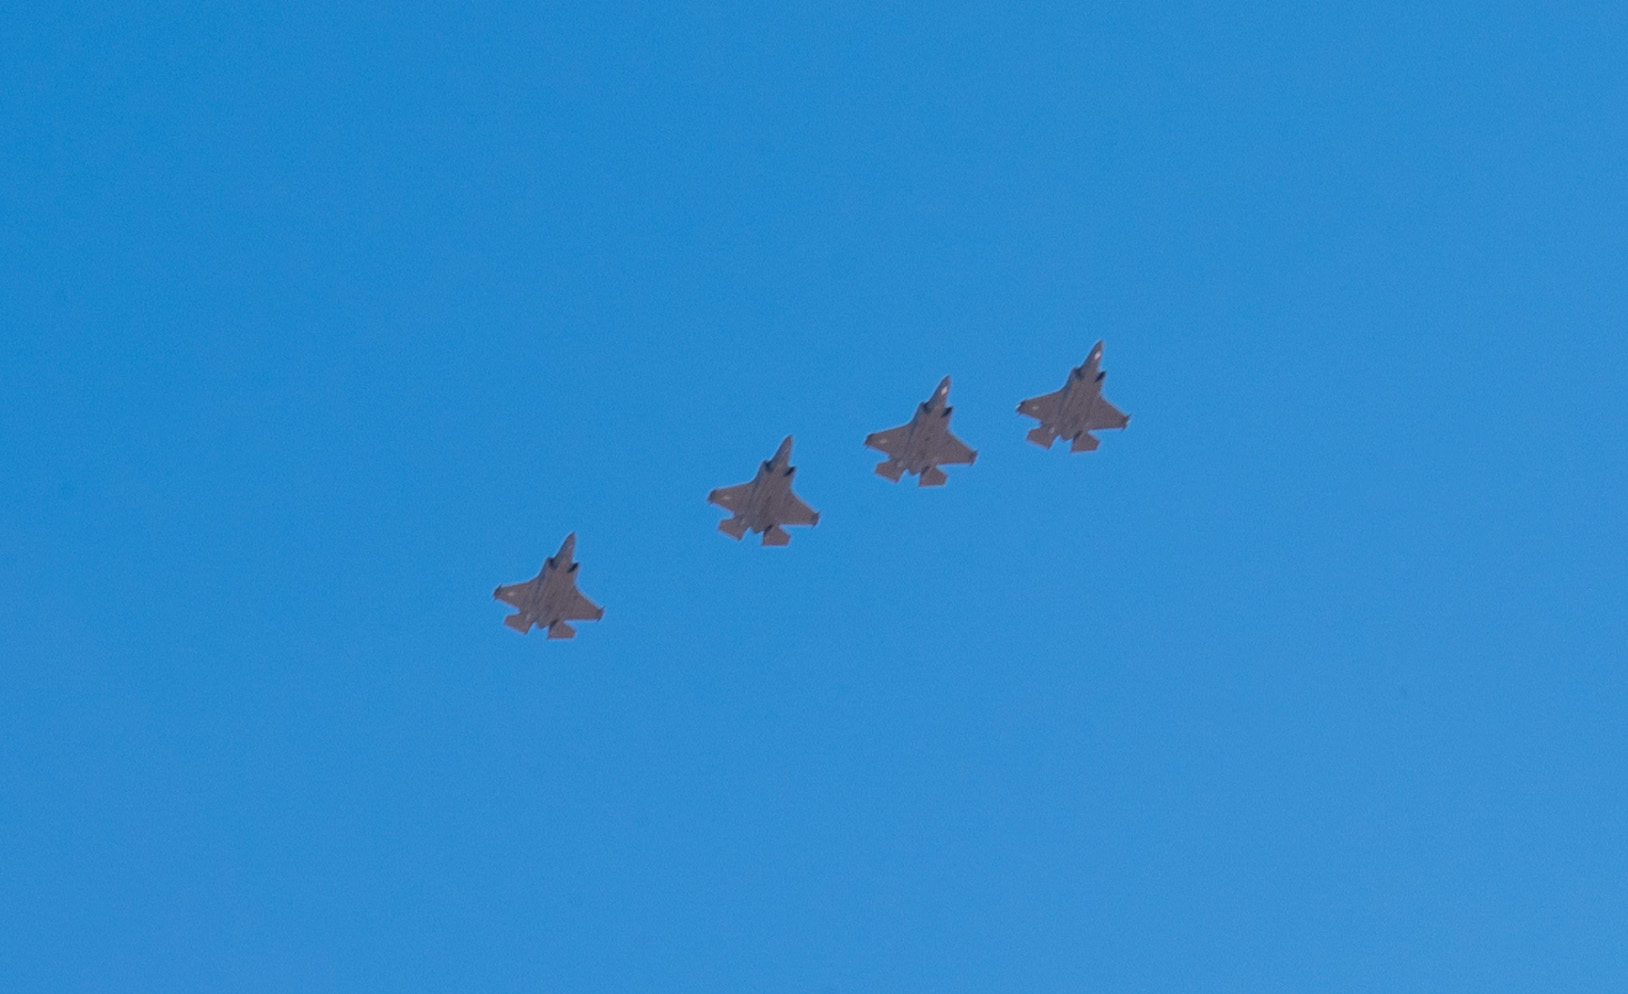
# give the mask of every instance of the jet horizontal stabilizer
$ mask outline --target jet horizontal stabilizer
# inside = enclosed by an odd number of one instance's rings
[[[504,624],[523,634],[528,632],[532,624],[528,617],[523,613],[518,613],[507,616],[503,620]]]
[[[1099,440],[1088,432],[1082,432],[1073,439],[1070,450],[1072,452],[1095,451],[1100,445]]]
[[[1055,440],[1055,434],[1049,429],[1043,426],[1031,429],[1026,435],[1027,441],[1044,448],[1050,448]]]
[[[874,470],[876,474],[895,482],[899,481],[903,473],[903,467],[894,460],[890,459],[878,463]]]
[[[919,478],[918,485],[923,487],[944,485],[947,481],[947,476],[942,470],[935,466],[930,466],[922,471]]]
[[[762,544],[766,546],[784,546],[789,544],[790,535],[776,524],[763,532]]]
[[[571,639],[576,633],[575,629],[564,621],[558,621],[549,627],[547,637],[550,639]]]
[[[737,516],[719,522],[718,530],[738,540],[743,537],[747,529],[747,522],[743,517]]]

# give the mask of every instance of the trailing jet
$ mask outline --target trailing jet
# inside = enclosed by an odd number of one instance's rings
[[[1048,448],[1059,438],[1071,440],[1071,452],[1096,450],[1100,441],[1089,432],[1100,429],[1123,429],[1130,418],[1101,396],[1105,373],[1098,370],[1103,351],[1103,341],[1094,344],[1084,364],[1072,370],[1062,389],[1053,393],[1024,400],[1017,406],[1018,413],[1038,420],[1041,424],[1027,433],[1027,439],[1037,445]]]
[[[525,582],[497,587],[493,597],[520,610],[504,619],[505,624],[525,635],[533,625],[547,629],[549,639],[568,639],[574,637],[575,629],[566,622],[573,620],[600,620],[604,610],[586,598],[576,587],[576,573],[581,563],[571,561],[576,537],[573,533],[567,536],[556,555],[547,559],[537,577]]]
[[[719,530],[739,540],[749,530],[763,533],[762,544],[780,546],[788,544],[791,538],[780,525],[816,525],[820,516],[791,492],[795,470],[789,463],[793,439],[787,436],[771,459],[761,464],[754,479],[740,485],[716,489],[708,493],[708,501],[732,512],[734,516],[719,522]]]
[[[905,472],[919,474],[918,486],[940,486],[948,480],[946,474],[938,468],[938,464],[972,464],[978,454],[948,431],[952,409],[947,402],[951,380],[947,375],[928,400],[920,404],[909,424],[868,435],[864,444],[890,456],[875,467],[875,473],[897,483]]]

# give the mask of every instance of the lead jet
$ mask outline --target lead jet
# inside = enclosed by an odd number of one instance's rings
[[[793,439],[787,436],[771,459],[762,463],[753,481],[734,486],[716,489],[708,493],[708,501],[732,512],[734,516],[719,522],[718,529],[738,540],[749,530],[763,534],[762,545],[785,546],[791,539],[780,525],[816,525],[820,516],[791,491],[795,470],[789,463]]]
[[[1041,424],[1027,433],[1027,440],[1048,449],[1058,437],[1070,440],[1072,453],[1098,449],[1099,440],[1089,432],[1100,429],[1123,429],[1130,418],[1101,396],[1105,373],[1098,370],[1104,347],[1100,340],[1093,347],[1084,363],[1071,371],[1062,389],[1053,393],[1024,400],[1017,406],[1018,413],[1038,420]]]
[[[890,456],[874,468],[877,474],[897,483],[906,472],[919,475],[918,486],[940,486],[948,480],[946,474],[937,467],[941,464],[972,464],[978,454],[950,432],[949,423],[953,409],[947,403],[951,379],[946,375],[927,402],[920,403],[909,424],[868,435],[863,444]]]
[[[548,639],[569,639],[575,635],[575,629],[567,622],[573,620],[601,620],[604,610],[585,597],[576,587],[576,576],[580,563],[571,561],[576,537],[573,533],[567,536],[556,555],[547,559],[537,577],[527,581],[495,588],[494,598],[517,608],[518,612],[503,619],[506,625],[524,634],[534,625],[547,629]]]

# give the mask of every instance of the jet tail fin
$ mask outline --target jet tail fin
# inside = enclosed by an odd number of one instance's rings
[[[920,487],[937,486],[944,485],[947,481],[947,476],[942,470],[935,466],[929,466],[921,472],[918,483]]]
[[[736,516],[721,521],[718,526],[718,530],[738,540],[743,537],[747,529],[747,525],[744,517]]]
[[[1088,432],[1082,432],[1073,439],[1070,449],[1071,452],[1093,451],[1099,448],[1100,441]]]
[[[903,467],[892,458],[878,463],[874,470],[876,474],[895,482],[899,481],[903,473]]]
[[[1030,430],[1026,435],[1027,441],[1044,448],[1050,448],[1055,440],[1055,433],[1046,427],[1042,426]]]
[[[558,621],[549,627],[547,637],[550,639],[571,639],[576,633],[575,629],[570,625],[563,621]]]
[[[777,525],[766,530],[763,535],[762,544],[766,546],[784,546],[790,543],[790,535]]]
[[[503,619],[503,623],[509,627],[523,634],[527,633],[531,626],[531,622],[525,614],[522,612],[509,615]]]

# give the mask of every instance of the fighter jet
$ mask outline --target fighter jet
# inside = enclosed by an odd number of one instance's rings
[[[947,475],[938,468],[938,464],[972,464],[978,454],[948,431],[952,409],[947,403],[951,379],[946,375],[927,402],[920,403],[909,424],[868,435],[864,444],[890,456],[874,468],[877,474],[895,482],[906,472],[919,474],[918,486],[943,486]]]
[[[575,635],[575,629],[566,622],[573,620],[600,620],[604,610],[586,598],[576,587],[576,573],[581,563],[571,561],[576,537],[573,533],[567,536],[556,555],[546,559],[538,576],[525,582],[496,587],[494,598],[520,610],[504,619],[506,625],[524,634],[534,625],[547,629],[549,639],[569,639]]]
[[[785,546],[791,539],[780,525],[816,525],[820,516],[791,492],[795,469],[788,464],[794,438],[787,436],[771,459],[761,464],[754,480],[739,485],[716,489],[708,493],[708,501],[733,512],[734,516],[719,522],[719,530],[739,540],[749,530],[763,533],[762,545]]]
[[[1123,429],[1130,419],[1100,395],[1105,373],[1098,370],[1104,347],[1100,340],[1092,348],[1084,364],[1072,370],[1062,389],[1053,393],[1024,400],[1017,406],[1018,413],[1038,420],[1041,424],[1027,433],[1027,439],[1037,445],[1049,448],[1057,438],[1070,439],[1072,453],[1098,449],[1099,440],[1089,432],[1100,429]]]

